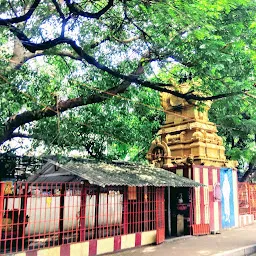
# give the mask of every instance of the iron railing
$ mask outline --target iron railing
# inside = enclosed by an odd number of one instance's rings
[[[5,254],[51,247],[69,243],[87,241],[94,239],[98,239],[139,232],[147,231],[156,229],[156,205],[159,204],[158,199],[164,200],[164,198],[157,196],[158,191],[163,191],[152,187],[138,187],[116,186],[103,188],[85,183],[38,183],[18,182],[20,183],[10,184],[0,183],[0,226],[1,230],[0,235],[0,254]]]
[[[239,209],[239,213],[240,215],[249,214],[253,214],[255,219],[256,219],[256,184],[249,183],[245,182],[241,182],[239,183],[238,184],[238,193]]]

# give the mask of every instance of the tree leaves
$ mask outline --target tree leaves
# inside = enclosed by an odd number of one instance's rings
[[[165,90],[164,85],[170,83],[169,76],[177,78],[182,74],[192,72],[196,79],[202,79],[202,86],[195,89],[204,95],[231,94],[241,94],[227,100],[219,100],[213,106],[210,118],[219,125],[220,133],[225,137],[229,156],[233,157],[238,155],[232,148],[232,139],[237,143],[240,138],[250,145],[253,139],[255,114],[253,110],[255,103],[249,96],[242,94],[243,90],[250,90],[250,95],[256,95],[254,86],[255,80],[255,5],[250,1],[245,0],[205,1],[136,1],[89,1],[71,2],[66,0],[61,4],[57,1],[35,1],[29,0],[26,9],[22,1],[13,1],[13,7],[21,17],[27,13],[28,7],[38,2],[39,4],[25,22],[6,21],[6,18],[16,17],[14,11],[10,9],[8,3],[1,3],[0,10],[2,12],[0,22],[4,27],[0,26],[1,62],[0,84],[1,88],[0,107],[1,134],[3,138],[10,123],[20,113],[40,113],[40,119],[35,119],[30,122],[17,126],[19,133],[27,129],[27,134],[41,140],[48,149],[64,151],[76,149],[82,151],[86,151],[94,157],[118,157],[143,158],[164,117],[163,112],[159,111],[159,94],[154,90]],[[25,48],[17,54],[21,63],[8,63],[13,60],[13,42],[17,39],[16,34]],[[75,108],[69,108],[62,112],[58,107],[65,102],[78,99],[81,104]],[[246,120],[240,115],[245,112],[250,115],[250,120]],[[14,131],[10,130],[10,134],[3,141],[10,139]],[[124,98],[114,96],[122,94]]]

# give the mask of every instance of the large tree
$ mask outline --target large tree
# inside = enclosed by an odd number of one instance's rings
[[[1,113],[0,144],[4,145],[14,137],[33,137],[38,141],[42,141],[51,148],[55,146],[71,149],[79,149],[84,148],[92,155],[101,157],[107,149],[110,154],[126,154],[128,148],[135,150],[135,155],[146,150],[163,117],[163,113],[155,109],[159,107],[158,91],[165,91],[192,102],[229,97],[226,101],[236,106],[234,102],[251,101],[255,93],[254,83],[255,49],[255,3],[245,0],[209,1],[175,1],[102,0],[96,1],[82,0],[78,1],[62,0],[5,0],[0,3],[1,16],[0,20],[1,64],[0,82],[1,88],[0,109]],[[177,79],[185,73],[192,73],[195,79],[201,78],[203,86],[195,89],[208,96],[202,96],[193,90],[186,94],[179,93],[170,83],[157,74],[158,68],[170,70],[170,62],[173,72],[173,77]],[[249,115],[253,121],[253,113],[249,113],[246,108],[240,114]],[[223,99],[218,108],[226,108]],[[110,143],[112,148],[107,148]]]

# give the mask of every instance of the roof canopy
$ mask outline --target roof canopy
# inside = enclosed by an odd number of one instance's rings
[[[85,180],[92,184],[103,187],[111,185],[114,186],[126,185],[131,186],[153,186],[192,187],[202,186],[201,184],[189,179],[177,175],[167,170],[152,167],[148,165],[142,165],[123,162],[117,162],[109,164],[103,162],[87,161],[81,162],[71,161],[65,164],[60,164],[51,160],[49,160],[47,164],[35,175],[29,178],[28,182],[64,182],[81,180]]]

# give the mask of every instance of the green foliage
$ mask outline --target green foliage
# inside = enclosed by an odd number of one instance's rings
[[[254,99],[243,97],[236,97],[231,100],[225,99],[219,101],[214,103],[210,111],[210,115],[211,121],[217,122],[218,126],[219,134],[225,139],[226,153],[229,158],[235,160],[239,160],[242,165],[248,163],[255,157],[256,153],[255,139],[256,129],[255,103]]]
[[[256,50],[255,2],[245,0],[216,0],[182,1],[178,0],[146,1],[132,0],[128,1],[115,1],[115,5],[98,19],[85,18],[73,15],[66,25],[65,36],[73,39],[89,54],[94,57],[101,63],[123,74],[130,74],[137,68],[139,61],[143,61],[145,72],[140,78],[157,82],[168,81],[170,76],[178,80],[182,74],[192,72],[195,79],[201,79],[203,85],[199,88],[192,88],[204,95],[213,95],[237,91],[248,90],[251,95],[255,95],[255,72]],[[107,100],[102,103],[88,105],[68,110],[54,117],[44,118],[19,127],[17,132],[22,132],[37,138],[32,142],[36,150],[43,143],[48,153],[64,153],[72,150],[87,151],[91,156],[99,158],[129,158],[133,160],[142,160],[164,117],[163,112],[157,110],[160,106],[158,92],[133,84],[121,95],[125,98],[105,96]],[[22,58],[22,53],[13,51],[14,36],[7,27],[0,27],[0,63],[1,67],[0,78],[1,95],[0,100],[0,135],[3,135],[6,128],[6,121],[11,117],[26,111],[35,112],[56,104],[56,96],[59,101],[81,97],[86,101],[90,97],[115,86],[119,85],[122,81],[80,60],[77,55],[71,48],[64,44],[36,54],[44,56],[31,56],[31,53],[25,52],[26,59]],[[210,114],[211,121],[217,122],[220,135],[224,136],[228,157],[249,161],[255,152],[255,99],[241,93],[241,95],[217,101],[213,104]],[[31,18],[17,26],[34,42],[43,42],[58,37],[61,31],[61,20],[51,0],[41,2]],[[24,8],[32,4],[32,0],[18,1],[14,0],[11,8],[7,1],[2,1],[0,5],[1,17],[15,17],[15,10],[17,15],[24,14]],[[89,12],[97,12],[106,5],[107,1],[83,1],[76,5],[81,10]],[[67,16],[69,11],[66,5],[62,3],[61,10]],[[18,61],[22,62],[20,67],[9,61]],[[73,58],[63,57],[61,53],[67,53]],[[143,56],[148,50],[152,54],[148,57]]]
[[[59,120],[59,128],[58,125],[58,120],[56,117],[39,121],[33,128],[33,132],[41,137],[47,145],[51,145],[51,150],[60,148],[68,151],[73,150],[88,151],[91,156],[102,159],[103,158],[124,159],[129,153],[129,158],[136,160],[144,153],[144,158],[152,140],[156,133],[164,117],[163,112],[152,109],[150,110],[142,104],[149,104],[154,107],[159,106],[159,97],[157,93],[147,90],[140,90],[137,95],[137,99],[131,99],[135,92],[132,89],[122,96],[126,98],[112,98],[103,104],[96,104],[87,106],[80,108],[75,111],[69,111],[62,115]],[[51,133],[42,133],[43,130],[51,131]]]

